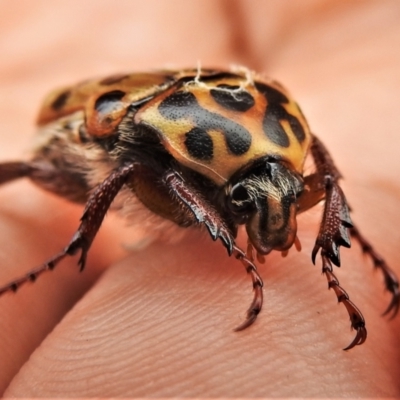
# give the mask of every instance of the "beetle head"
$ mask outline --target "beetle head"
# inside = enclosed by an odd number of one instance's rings
[[[281,161],[271,161],[267,160],[248,170],[229,186],[227,200],[227,205],[236,223],[245,224],[249,239],[259,254],[268,254],[271,250],[285,251],[291,247],[296,237],[297,227],[296,216],[297,206],[296,199],[303,189],[303,182],[301,177]]]

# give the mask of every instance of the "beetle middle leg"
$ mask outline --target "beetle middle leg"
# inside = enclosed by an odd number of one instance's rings
[[[56,255],[39,267],[32,270],[23,276],[15,280],[0,288],[0,295],[8,291],[15,291],[23,284],[27,282],[36,280],[37,277],[45,271],[54,269],[57,264],[66,257],[74,255],[81,250],[81,255],[78,262],[81,271],[84,268],[88,252],[94,239],[111,204],[117,194],[132,174],[134,172],[135,164],[130,164],[118,168],[111,173],[94,191],[90,196],[86,204],[85,209],[81,218],[81,224],[69,244],[60,253]]]
[[[247,311],[246,319],[234,330],[239,331],[250,326],[256,319],[262,308],[263,302],[263,290],[262,292],[263,283],[262,279],[258,273],[255,265],[246,255],[246,253],[236,246],[233,236],[217,212],[195,189],[191,187],[174,171],[168,171],[164,177],[164,182],[178,199],[191,210],[197,222],[206,226],[213,240],[217,240],[219,238],[227,249],[229,254],[233,254],[236,258],[240,260],[246,269],[247,273],[251,276],[253,284],[254,294],[253,300]]]

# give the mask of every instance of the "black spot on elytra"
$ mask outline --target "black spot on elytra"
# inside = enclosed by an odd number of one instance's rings
[[[280,122],[280,120],[285,119],[287,113],[284,108],[280,105],[276,104],[268,104],[266,112],[263,121],[263,128],[264,132],[269,139],[274,143],[282,147],[289,147],[290,143],[289,139],[287,135]]]
[[[125,96],[125,92],[118,90],[114,90],[116,91],[111,91],[103,94],[97,99],[94,106],[96,111],[103,114],[108,114],[115,110],[120,108],[120,100]]]
[[[62,109],[66,103],[71,94],[71,93],[68,89],[57,96],[57,98],[52,102],[51,107],[54,111],[58,111]]]
[[[258,91],[264,95],[269,105],[270,104],[279,104],[288,103],[289,101],[286,95],[280,91],[274,88],[263,83],[256,82],[255,85]]]
[[[185,145],[188,151],[191,156],[197,159],[204,160],[211,160],[213,157],[213,143],[211,138],[207,132],[199,128],[196,127],[186,133]]]
[[[289,102],[287,96],[280,91],[263,83],[255,83],[256,87],[265,97],[267,101],[267,108],[263,123],[263,127],[264,131],[270,140],[283,147],[289,147],[289,138],[279,122],[281,120],[286,120],[289,124],[295,136],[300,143],[304,141],[305,137],[305,132],[301,123],[297,118],[286,111],[282,105]]]
[[[286,111],[284,107],[278,104],[268,104],[266,112],[263,121],[263,128],[264,132],[271,141],[280,146],[284,147],[288,147],[290,143],[289,138],[287,134],[281,125],[280,121],[285,120],[288,122],[294,135],[300,143],[305,139],[305,133],[302,125],[297,118],[292,115]]]
[[[254,99],[248,91],[242,90],[237,86],[232,86],[223,84],[225,85],[218,85],[218,87],[224,90],[212,89],[210,92],[211,95],[218,104],[227,109],[240,112],[244,112],[250,109],[255,103]]]
[[[212,130],[221,132],[224,136],[228,148],[231,153],[235,155],[240,155],[246,153],[250,147],[252,138],[249,132],[242,126],[233,121],[218,114],[214,113],[202,108],[198,103],[196,97],[190,92],[185,92],[176,92],[164,99],[159,106],[159,110],[160,114],[167,119],[175,121],[179,119],[185,119],[189,118],[197,128],[204,132],[208,132]]]
[[[99,82],[100,84],[106,86],[118,83],[130,76],[126,74],[117,74],[108,77],[104,79]]]
[[[249,132],[244,128],[240,125],[232,121],[225,119],[225,128],[222,123],[222,132],[224,133],[227,145],[230,152],[235,155],[241,155],[246,153],[249,149],[251,144],[252,138]]]
[[[164,99],[160,104],[158,109],[161,114],[167,119],[177,121],[175,120],[186,118],[193,113],[196,109],[201,109],[194,95],[190,92],[175,92],[169,96]]]
[[[294,134],[297,139],[300,143],[304,141],[305,137],[305,133],[304,129],[302,125],[298,119],[292,115],[288,113],[287,115],[287,119]]]

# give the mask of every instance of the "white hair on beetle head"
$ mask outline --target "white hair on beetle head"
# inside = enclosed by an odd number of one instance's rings
[[[260,197],[268,197],[273,199],[279,201],[284,197],[291,193],[295,195],[297,191],[297,186],[295,180],[291,179],[286,175],[278,173],[273,182],[268,177],[263,175],[259,176],[252,176],[244,180],[243,185],[246,189],[249,196],[252,200],[256,200]]]

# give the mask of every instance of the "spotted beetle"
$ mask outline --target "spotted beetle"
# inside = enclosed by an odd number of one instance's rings
[[[254,255],[260,260],[274,249],[284,254],[294,245],[298,247],[296,216],[324,200],[323,216],[312,255],[314,264],[319,251],[322,262],[322,270],[340,302],[345,305],[357,335],[345,350],[363,343],[367,336],[364,318],[337,280],[332,265],[340,265],[339,246],[350,247],[350,236],[360,243],[363,250],[384,275],[386,288],[393,297],[385,313],[397,314],[400,302],[398,278],[351,221],[346,198],[339,184],[341,176],[323,143],[312,134],[298,105],[281,85],[246,69],[230,70],[197,69],[189,70],[125,74],[87,81],[51,93],[45,101],[38,118],[39,133],[29,161],[5,162],[0,164],[0,184],[25,176],[41,187],[85,206],[80,225],[69,244],[59,253],[39,267],[0,288],[0,294],[17,290],[24,282],[33,281],[44,271],[53,269],[62,259],[80,252],[80,270],[84,268],[88,251],[112,203],[128,204],[137,200],[153,213],[182,227],[194,226],[205,227],[214,241],[220,239],[228,252],[243,263],[253,282],[254,296],[245,320],[236,330],[245,329],[255,321],[263,303],[263,283],[254,263]],[[245,226],[248,237],[248,251],[241,250],[234,242],[240,225]],[[304,162],[309,154],[315,166],[315,172],[304,175]]]

